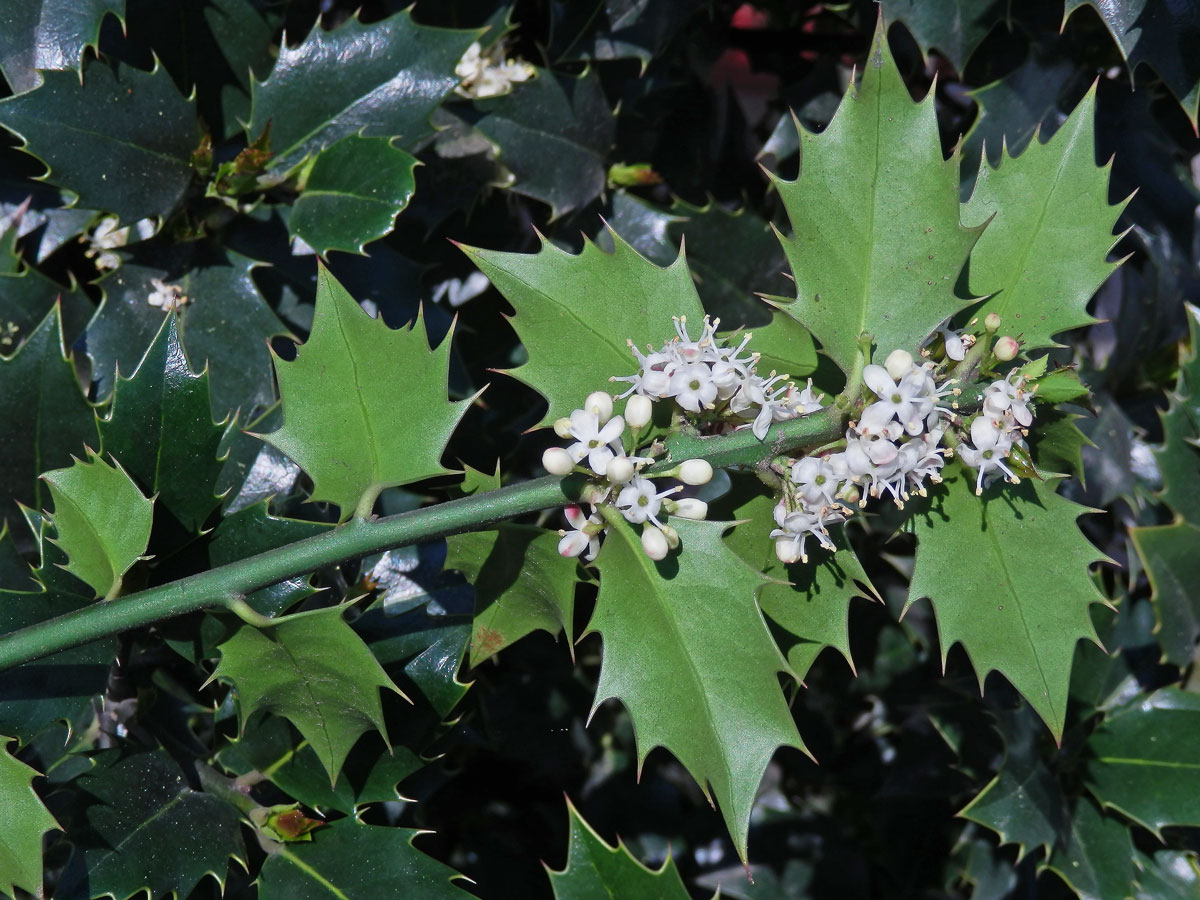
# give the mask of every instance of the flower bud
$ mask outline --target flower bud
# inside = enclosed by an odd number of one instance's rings
[[[713,478],[713,470],[711,464],[703,459],[689,459],[680,464],[678,478],[686,484],[696,486],[707,484]]]
[[[613,401],[610,395],[601,391],[589,393],[585,400],[584,409],[588,412],[597,414],[600,424],[606,423],[613,415]]]
[[[698,520],[703,520],[707,517],[708,506],[706,502],[702,500],[694,498],[684,498],[677,501],[672,514],[684,518]]]
[[[547,472],[552,475],[564,476],[574,471],[575,463],[570,454],[564,448],[556,447],[549,447],[543,454],[542,463]]]
[[[800,560],[800,551],[798,541],[785,537],[776,538],[775,547],[775,551],[778,559],[785,564],[793,564]]]
[[[1002,362],[1011,361],[1016,357],[1019,351],[1019,344],[1012,336],[1003,336],[998,338],[993,348],[993,353],[996,359]]]
[[[984,323],[985,329],[990,333],[995,333],[999,328],[1001,324],[1001,318],[997,313],[993,312],[985,316]]]
[[[606,476],[611,483],[624,485],[631,480],[635,472],[634,463],[626,456],[615,456],[609,462],[606,468]]]
[[[637,429],[643,427],[651,421],[653,410],[653,402],[649,397],[639,394],[633,394],[627,401],[625,409],[625,421],[630,428]]]
[[[914,361],[911,354],[901,348],[891,351],[885,362],[885,368],[892,379],[898,381],[912,371]]]
[[[667,538],[659,528],[647,524],[643,529],[641,536],[641,542],[644,551],[649,558],[656,561],[664,559],[669,550]]]
[[[572,436],[570,432],[572,425],[570,418],[566,417],[561,417],[553,422],[553,429],[557,436],[563,439],[567,439]]]

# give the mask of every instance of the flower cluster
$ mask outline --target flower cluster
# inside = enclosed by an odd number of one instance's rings
[[[503,46],[497,42],[485,52],[479,42],[473,42],[456,66],[455,73],[462,81],[455,91],[462,96],[470,98],[485,98],[498,96],[509,93],[512,89],[512,84],[526,81],[534,77],[536,71],[532,65],[519,60],[503,58]]]
[[[749,422],[756,437],[763,439],[772,423],[784,421],[821,408],[821,398],[813,393],[811,379],[806,388],[798,391],[785,374],[758,375],[755,369],[760,354],[744,352],[753,335],[745,334],[736,346],[722,346],[715,335],[720,320],[705,316],[699,338],[691,339],[685,317],[674,318],[676,335],[657,350],[648,345],[645,355],[629,340],[629,346],[639,365],[635,375],[609,378],[614,382],[629,382],[630,386],[618,399],[635,395],[653,401],[671,398],[683,409],[692,413],[708,412],[743,423]]]
[[[986,481],[1002,472],[1010,483],[1019,483],[1020,479],[1004,461],[1014,449],[1028,450],[1024,437],[1034,418],[1028,404],[1033,392],[1025,390],[1025,377],[1013,369],[1006,378],[994,381],[985,389],[981,411],[971,423],[970,436],[972,446],[964,444],[958,448],[959,458],[967,465],[978,470],[975,494],[980,495]]]
[[[687,485],[704,485],[714,473],[707,460],[691,459],[668,471],[645,476],[641,469],[653,461],[652,457],[629,455],[624,447],[627,439],[636,447],[636,433],[650,423],[650,401],[641,396],[629,397],[624,416],[614,414],[613,398],[605,392],[593,392],[582,407],[554,424],[557,435],[574,441],[569,447],[549,447],[543,455],[543,465],[550,474],[565,475],[585,466],[588,472],[604,478],[588,496],[593,509],[587,517],[578,506],[567,507],[564,513],[572,529],[560,531],[559,553],[565,556],[583,556],[586,561],[594,559],[600,547],[600,537],[608,528],[607,516],[618,514],[630,523],[642,526],[641,543],[650,559],[660,560],[679,543],[678,533],[662,520],[669,515],[702,520],[707,514],[707,503],[696,498],[671,499]],[[656,478],[684,482],[660,490]]]

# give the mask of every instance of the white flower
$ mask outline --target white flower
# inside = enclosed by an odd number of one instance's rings
[[[111,250],[127,245],[131,230],[130,226],[119,228],[119,219],[113,215],[102,218],[88,239],[89,249],[85,251],[85,257],[94,258],[98,270],[117,269],[122,263],[122,258]]]
[[[714,362],[718,357],[714,350],[715,344],[715,332],[720,320],[711,320],[708,316],[704,316],[701,336],[692,342],[686,328],[686,316],[673,317],[678,340],[672,342],[672,349],[678,354],[680,359],[686,362],[691,363],[707,360],[711,356]]]
[[[867,365],[863,371],[864,382],[880,399],[866,408],[859,420],[859,429],[864,433],[879,433],[893,418],[904,425],[913,420],[917,411],[914,401],[922,391],[923,382],[906,376],[899,379],[899,384],[890,376],[888,370],[879,365]]]
[[[697,458],[684,461],[679,468],[679,479],[686,484],[696,486],[707,484],[713,478],[713,468],[707,460]]]
[[[967,345],[964,341],[961,335],[948,329],[942,329],[938,332],[943,338],[946,355],[949,359],[956,361],[960,361],[965,358]]]
[[[650,354],[643,354],[630,339],[626,343],[638,362],[639,370],[634,376],[611,376],[609,380],[613,382],[631,382],[631,388],[616,398],[623,399],[635,393],[658,399],[662,399],[670,395],[670,373],[677,363],[675,357],[669,353],[651,350]]]
[[[829,462],[818,457],[809,456],[797,461],[791,469],[791,479],[799,488],[800,495],[809,506],[822,505],[835,506],[835,496],[840,486],[838,478]]]
[[[579,506],[569,506],[563,510],[572,531],[560,530],[561,539],[558,545],[558,552],[565,557],[574,557],[584,553],[585,560],[592,561],[597,554],[600,544],[600,535],[604,529],[604,522],[601,516],[595,512],[590,516],[585,518]]]
[[[681,487],[676,487],[657,493],[654,484],[651,480],[636,474],[630,484],[623,488],[618,495],[616,505],[626,520],[634,524],[642,524],[648,520],[661,527],[662,523],[657,519],[664,498],[679,491]]]
[[[702,363],[686,363],[676,368],[670,377],[670,393],[681,407],[692,412],[699,413],[704,408],[711,408],[717,396],[717,386],[713,381],[710,368]]]
[[[577,442],[566,449],[574,461],[580,462],[587,456],[589,466],[595,474],[605,475],[609,462],[616,454],[609,445],[619,440],[624,428],[624,419],[620,416],[615,416],[601,427],[596,413],[576,409],[571,415],[571,425],[570,434]]]
[[[974,447],[964,445],[959,447],[958,454],[965,464],[978,470],[975,495],[981,495],[985,478],[995,468],[1003,472],[1011,483],[1019,483],[1019,478],[1005,465],[1004,460],[1013,446],[1013,439],[1002,422],[982,413],[971,424],[971,439]]]
[[[165,284],[161,279],[151,278],[151,284],[155,289],[147,299],[148,305],[168,311],[177,311],[190,301],[179,286]]]
[[[809,414],[820,410],[823,406],[822,401],[825,396],[821,393],[815,393],[813,389],[813,381],[809,377],[806,387],[798,393],[790,403],[792,409],[801,414]]]
[[[611,396],[605,392],[597,391],[591,393],[586,397],[583,408],[587,411],[596,414],[600,423],[606,423],[613,415],[613,401]]]
[[[500,43],[494,44],[485,54],[480,43],[475,41],[468,49],[455,67],[455,74],[461,79],[461,83],[455,90],[461,96],[480,99],[502,95],[511,91],[512,84],[527,81],[537,73],[534,67],[524,62],[511,59],[503,60],[503,48]]]
[[[984,390],[983,408],[986,414],[997,417],[1003,416],[1005,412],[1010,412],[1017,423],[1027,428],[1032,422],[1032,414],[1028,408],[1028,394],[1023,390],[1024,376],[1013,370],[1005,379],[995,381]]]

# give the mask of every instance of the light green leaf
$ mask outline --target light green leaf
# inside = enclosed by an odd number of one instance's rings
[[[1196,589],[1200,578],[1200,528],[1189,522],[1181,521],[1171,525],[1130,528],[1129,534],[1145,569],[1152,589],[1151,599],[1158,624],[1157,637],[1167,661],[1184,668],[1192,658],[1197,638],[1200,634],[1200,596]]]
[[[433,131],[429,116],[459,82],[454,67],[479,32],[433,28],[415,24],[408,9],[367,26],[354,17],[328,32],[318,22],[300,46],[282,45],[274,69],[266,81],[252,83],[252,111],[246,134],[256,138],[270,124],[271,168],[285,173],[305,158],[352,134],[392,138],[399,147],[411,148]]]
[[[349,135],[319,153],[307,177],[303,191],[293,206],[288,225],[291,235],[299,238],[323,256],[333,249],[362,254],[364,244],[382,237],[392,230],[396,217],[408,204],[415,187],[413,172],[418,163],[415,157],[392,146],[388,139]]]
[[[37,70],[82,70],[84,50],[97,44],[103,19],[110,12],[124,20],[125,0],[22,0],[5,3],[0,11],[0,68],[14,93],[19,94],[34,89],[41,81]]]
[[[1019,157],[1005,157],[997,168],[984,161],[970,199],[963,206],[963,221],[970,225],[987,226],[971,254],[971,287],[994,294],[979,307],[978,316],[995,313],[1002,317],[1001,332],[1020,336],[1025,351],[1055,345],[1054,334],[1096,321],[1085,311],[1087,302],[1116,266],[1105,258],[1117,239],[1111,233],[1124,204],[1108,204],[1108,168],[1094,165],[1094,119],[1095,91],[1094,87],[1047,143],[1032,140]]]
[[[1056,480],[1027,480],[1016,486],[1001,483],[986,490],[983,499],[974,496],[974,480],[956,466],[948,469],[943,488],[931,493],[930,505],[912,518],[918,544],[907,606],[924,597],[930,598],[936,615],[943,662],[951,646],[960,642],[973,663],[981,688],[988,673],[997,670],[1024,695],[1058,740],[1064,729],[1071,663],[1075,646],[1080,638],[1097,640],[1089,614],[1090,604],[1104,601],[1088,574],[1088,565],[1104,557],[1081,535],[1075,520],[1087,510],[1055,494]]]
[[[113,212],[126,224],[149,216],[165,216],[173,210],[191,181],[190,157],[199,139],[193,102],[181,96],[168,73],[159,66],[149,73],[127,66],[113,67],[98,61],[87,66],[81,83],[78,73],[67,71],[44,72],[44,84],[35,91],[0,102],[0,123],[24,138],[26,151],[44,161],[50,170],[47,180],[76,194],[80,206]]]
[[[282,846],[269,855],[260,872],[257,882],[259,900],[350,900],[391,896],[401,896],[433,900],[467,898],[467,894],[450,882],[460,876],[456,871],[413,848],[412,840],[422,832],[412,829],[363,825],[351,816],[314,831],[312,841]]]
[[[608,388],[608,377],[629,375],[638,369],[626,341],[643,348],[648,342],[657,346],[673,335],[672,316],[687,317],[694,334],[698,333],[704,312],[682,253],[665,269],[644,258],[615,233],[611,232],[614,250],[608,254],[589,241],[577,257],[560,250],[545,240],[538,254],[520,254],[461,247],[517,310],[511,322],[529,353],[529,362],[509,373],[542,393],[551,404],[542,425],[566,415],[591,392]]]
[[[469,664],[474,667],[531,632],[539,629],[557,635],[565,629],[570,642],[578,564],[574,557],[562,557],[557,550],[558,536],[553,532],[530,526],[506,524],[497,529],[451,536],[447,539],[448,551],[445,568],[462,572],[475,587],[475,613],[472,631]]]
[[[774,180],[794,232],[781,240],[796,281],[797,299],[782,308],[811,331],[828,355],[848,374],[855,366],[858,335],[869,332],[882,356],[899,347],[912,352],[943,321],[969,304],[972,298],[956,295],[955,284],[981,228],[966,228],[959,222],[958,159],[943,160],[932,91],[919,103],[913,103],[889,51],[882,23],[877,28],[860,86],[851,85],[832,122],[820,135],[800,129],[801,171],[797,181]]]
[[[1161,829],[1166,826],[1200,826],[1200,699],[1198,695],[1168,687],[1107,716],[1088,740],[1087,767],[1087,787],[1103,806],[1115,809],[1152,831],[1161,839]],[[1200,544],[1192,543],[1193,556]]]
[[[19,888],[37,896],[42,896],[42,840],[45,832],[61,827],[45,807],[32,787],[32,780],[39,774],[10,755],[6,749],[10,739],[0,735],[0,894],[15,898],[14,888]]]
[[[379,689],[399,691],[356,633],[344,621],[341,607],[331,607],[288,616],[266,630],[244,624],[220,646],[221,660],[213,676],[234,684],[242,725],[258,710],[271,712],[289,719],[308,741],[329,773],[331,785],[335,784],[344,759],[360,736],[374,726],[387,740]]]
[[[284,426],[262,438],[282,451],[303,468],[314,481],[312,500],[338,504],[343,522],[356,512],[365,517],[381,490],[450,472],[439,462],[447,441],[471,401],[450,402],[446,398],[450,336],[435,351],[428,346],[424,323],[420,314],[411,329],[392,330],[380,319],[372,319],[322,265],[319,271],[314,322],[310,336],[291,363],[276,359],[277,377],[284,410]]]
[[[804,749],[779,685],[778,672],[792,674],[771,636],[754,596],[766,579],[725,547],[720,536],[730,523],[671,520],[682,541],[681,549],[657,564],[644,555],[638,534],[623,520],[614,521],[596,562],[601,574],[600,592],[588,631],[602,634],[605,653],[594,705],[615,697],[627,707],[636,730],[639,767],[653,747],[662,746],[677,757],[706,792],[715,796],[739,855],[745,859],[750,814],[763,772],[777,748],[787,746]]]
[[[635,858],[619,840],[615,847],[608,844],[591,828],[568,799],[569,834],[566,864],[561,871],[546,868],[556,900],[610,900],[614,898],[637,898],[641,900],[688,900],[690,896],[670,855],[657,870],[650,869]]]
[[[1036,379],[1036,400],[1051,405],[1070,401],[1089,395],[1089,388],[1082,383],[1076,370],[1068,368],[1063,368],[1051,372]]]
[[[123,576],[141,557],[149,544],[154,501],[145,497],[119,463],[110,466],[96,452],[88,450],[88,461],[77,460],[71,467],[53,470],[42,475],[50,490],[54,504],[53,521],[57,534],[54,540],[69,557],[65,569],[91,586],[99,597],[110,598],[118,594]]]
[[[230,857],[246,862],[238,809],[214,795],[191,789],[177,763],[163,750],[124,755],[117,749],[95,755],[93,768],[74,783],[96,801],[67,829],[75,850],[54,896],[63,900],[79,900],[107,895],[122,900],[148,890],[152,899],[171,894],[186,897],[207,874],[223,882]]]
[[[134,479],[189,530],[198,531],[218,501],[214,490],[222,467],[217,451],[225,429],[212,421],[207,370],[194,375],[178,335],[176,316],[168,316],[131,378],[118,378],[109,416],[98,420],[102,452],[111,454]]]
[[[37,475],[49,469],[70,464],[73,455],[83,451],[85,443],[96,441],[95,415],[80,389],[73,363],[63,352],[61,311],[57,303],[37,328],[11,357],[0,357],[0,419],[5,425],[0,431],[0,516],[12,522],[22,521],[19,502],[41,510],[50,499]]]
[[[1085,797],[1077,800],[1068,831],[1061,837],[1061,845],[1050,854],[1045,866],[1060,876],[1081,900],[1110,900],[1129,897],[1135,872],[1133,861],[1134,847],[1129,828],[1113,817],[1105,815]]]

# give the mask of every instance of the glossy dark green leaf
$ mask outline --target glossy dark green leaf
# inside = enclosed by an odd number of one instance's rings
[[[110,211],[127,224],[148,216],[165,216],[173,210],[191,181],[190,157],[198,141],[194,104],[181,95],[164,68],[147,73],[127,66],[113,68],[98,62],[86,67],[82,84],[77,73],[68,71],[45,72],[45,83],[35,91],[0,102],[0,123],[25,139],[25,150],[41,159],[50,169],[48,180],[77,194],[81,206]]]
[[[1187,665],[1193,656],[1196,641],[1200,634],[1200,595],[1197,591],[1200,577],[1200,527],[1184,520],[1171,525],[1132,528],[1129,533],[1149,579],[1153,593],[1151,598],[1158,623],[1158,638],[1166,660],[1182,667]]]
[[[578,0],[570,2],[559,1],[551,5],[552,16],[549,55],[553,60],[607,60],[637,57],[645,67],[687,20],[690,16],[702,7],[700,0],[681,0],[677,2],[659,3],[649,0]]]
[[[566,863],[562,870],[547,869],[555,900],[605,900],[609,898],[627,897],[642,900],[687,900],[690,896],[670,855],[657,870],[649,868],[636,859],[620,841],[614,846],[609,845],[591,827],[568,800],[569,833]]]
[[[34,268],[26,267],[14,273],[0,275],[0,354],[11,355],[48,315],[57,303],[63,320],[63,329],[66,345],[71,347],[94,313],[94,305],[84,292],[76,287],[66,289]]]
[[[266,630],[245,624],[220,646],[221,659],[213,677],[233,683],[243,724],[259,710],[287,717],[308,740],[328,772],[331,785],[335,784],[348,751],[363,733],[374,727],[386,736],[379,690],[387,689],[399,692],[359,637],[346,625],[341,607],[330,607],[288,616]]]
[[[176,762],[163,750],[123,755],[118,749],[97,754],[94,767],[74,783],[93,801],[80,818],[68,827],[68,835],[76,850],[54,895],[65,900],[79,900],[108,894],[122,900],[146,890],[153,899],[171,893],[185,896],[209,874],[223,881],[230,858],[246,860],[238,809],[213,795],[192,789]]]
[[[4,4],[0,11],[0,68],[14,93],[22,93],[37,87],[40,78],[37,70],[81,70],[85,50],[97,43],[103,18],[108,12],[124,18],[125,0],[23,0]]]
[[[557,550],[558,536],[553,532],[524,525],[503,525],[498,529],[451,536],[448,540],[447,568],[460,570],[475,587],[475,616],[471,639],[470,666],[474,667],[533,631],[541,629],[557,636],[565,629],[570,642],[578,566],[575,557],[562,557]]]
[[[1139,853],[1135,858],[1138,872],[1136,882],[1141,893],[1136,896],[1152,897],[1158,900],[1193,900],[1200,892],[1200,871],[1195,853],[1175,850],[1158,850],[1152,857]]]
[[[0,468],[0,496],[5,498],[0,514],[11,523],[22,522],[18,501],[39,510],[49,505],[48,488],[36,477],[43,471],[71,464],[72,454],[83,454],[85,443],[97,443],[95,416],[78,383],[73,363],[63,353],[61,318],[57,304],[14,355],[0,359],[0,458],[5,462]]]
[[[1102,805],[1112,808],[1133,819],[1161,837],[1161,828],[1171,825],[1200,826],[1200,804],[1195,800],[1200,794],[1200,696],[1183,692],[1175,688],[1167,688],[1109,714],[1088,739],[1087,778],[1088,788]],[[1193,556],[1200,544],[1192,543]]]
[[[1200,525],[1200,505],[1193,499],[1200,495],[1200,309],[1190,304],[1184,305],[1189,328],[1188,345],[1181,345],[1179,360],[1179,373],[1174,391],[1169,394],[1169,409],[1161,415],[1163,430],[1163,443],[1155,452],[1163,483],[1161,498],[1179,516],[1195,525]]]
[[[1081,900],[1110,900],[1129,896],[1135,873],[1133,862],[1134,848],[1129,829],[1119,820],[1102,812],[1086,798],[1079,797],[1068,828],[1062,836],[1061,845],[1050,854],[1046,866],[1061,877]]]
[[[1009,4],[1003,0],[905,0],[892,0],[881,10],[888,26],[900,20],[913,36],[923,51],[936,50],[953,64],[960,74],[974,51],[993,28],[1006,20],[1009,14]]]
[[[539,69],[538,77],[502,97],[476,101],[475,105],[481,117],[474,122],[475,127],[499,148],[499,160],[515,177],[510,189],[550,205],[552,219],[587,204],[604,190],[606,182],[606,158],[615,135],[615,124],[596,73],[590,70],[579,78]]]
[[[430,900],[464,898],[468,895],[451,882],[459,876],[457,872],[416,849],[411,842],[420,832],[410,829],[362,825],[350,816],[313,832],[313,841],[283,845],[264,862],[258,878],[258,895],[261,900],[326,900],[330,897],[363,898],[391,896],[401,889],[405,895]]]
[[[38,896],[42,895],[42,851],[43,837],[46,832],[60,827],[54,817],[45,807],[32,786],[32,781],[39,773],[12,757],[7,748],[10,738],[0,735],[0,894],[11,897],[15,896],[14,887]]]
[[[214,491],[222,465],[217,452],[225,429],[212,421],[208,373],[194,374],[179,338],[176,317],[168,316],[131,378],[118,378],[109,415],[99,420],[102,452],[112,454],[148,494],[155,495],[157,505],[167,508],[188,530],[198,530],[219,501]]]
[[[460,81],[453,70],[464,52],[476,38],[477,32],[425,27],[414,23],[408,9],[367,26],[354,17],[328,32],[318,23],[299,47],[284,45],[268,79],[252,84],[252,110],[246,133],[254,138],[270,124],[271,167],[284,173],[308,156],[351,134],[392,138],[398,147],[412,148],[433,131],[429,116]]]
[[[219,419],[240,408],[242,421],[252,420],[256,412],[274,403],[275,397],[268,338],[288,332],[256,288],[250,272],[258,263],[208,244],[184,244],[155,254],[148,265],[126,264],[99,283],[106,295],[88,331],[88,350],[101,397],[114,389],[116,370],[133,371],[162,326],[164,311],[148,302],[157,289],[153,280],[177,287],[188,300],[177,315],[179,335],[193,367],[208,370],[214,418]]]
[[[321,151],[313,163],[300,196],[294,204],[289,221],[290,232],[324,256],[332,249],[362,254],[364,244],[382,237],[392,230],[396,217],[407,205],[415,187],[413,171],[418,162],[414,157],[392,146],[388,138],[365,138],[358,135],[349,135]]]

